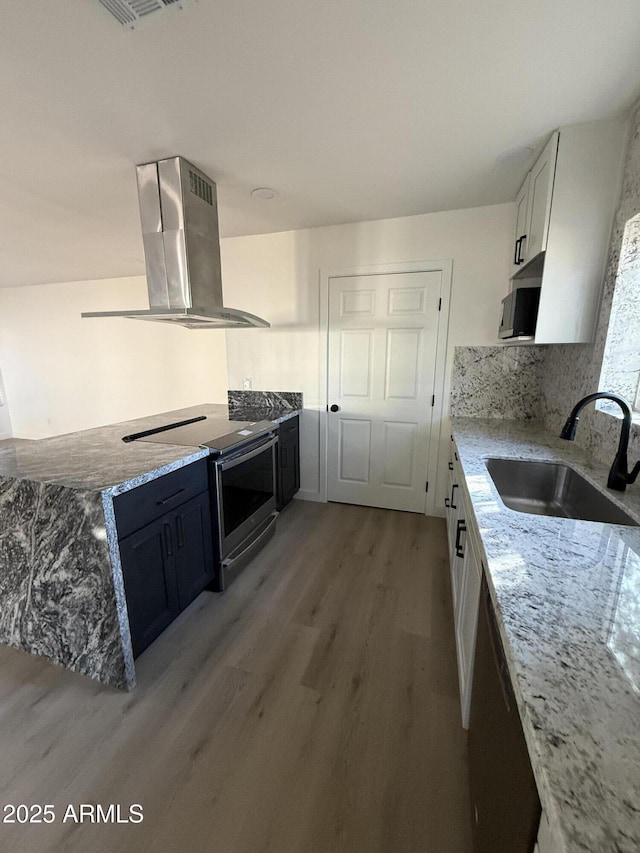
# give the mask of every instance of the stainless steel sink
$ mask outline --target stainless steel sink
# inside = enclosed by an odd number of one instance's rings
[[[510,459],[488,458],[485,463],[503,502],[507,507],[520,512],[634,526],[640,526],[634,519],[570,467],[559,463]]]

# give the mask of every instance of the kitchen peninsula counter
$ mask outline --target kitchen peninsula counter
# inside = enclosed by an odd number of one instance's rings
[[[216,419],[244,419],[221,404],[204,404],[106,426],[30,442],[3,442],[0,451],[0,642],[37,654],[117,688],[131,689],[136,683],[113,503],[115,496],[209,455],[207,449],[139,442],[123,443],[122,436],[202,415]],[[271,420],[278,421],[298,414],[298,410],[271,407]]]
[[[534,422],[453,418],[452,431],[464,476],[461,485],[470,500],[483,551],[482,558],[542,805],[554,835],[558,853],[637,853],[640,845],[640,528],[528,514],[509,510],[501,500],[484,462],[486,457],[546,460],[569,464],[634,517],[640,521],[640,488],[631,486],[625,494],[605,490],[608,468],[595,462],[573,444],[559,439]]]

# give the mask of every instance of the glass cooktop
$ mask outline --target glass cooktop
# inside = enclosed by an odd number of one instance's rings
[[[248,441],[262,434],[275,429],[275,424],[271,421],[242,421],[219,418],[205,417],[194,422],[171,428],[162,427],[150,434],[139,434],[132,440],[166,444],[196,447],[206,447],[221,452]]]

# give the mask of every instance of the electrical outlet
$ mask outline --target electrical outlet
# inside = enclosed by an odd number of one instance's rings
[[[246,390],[251,390],[252,388],[252,381],[251,377],[245,377],[243,381],[243,389]]]

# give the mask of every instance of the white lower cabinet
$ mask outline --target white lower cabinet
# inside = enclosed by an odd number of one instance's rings
[[[458,605],[455,615],[455,630],[460,690],[462,725],[468,729],[473,677],[473,667],[481,581],[481,561],[476,553],[472,538],[466,528],[462,548],[464,555],[462,559],[462,577]],[[467,520],[467,528],[472,523]]]
[[[461,567],[455,553],[459,550],[460,537],[462,533],[461,528],[464,524],[459,481],[459,464],[455,455],[455,451],[452,449],[449,465],[448,492],[445,502],[452,590],[453,605],[455,613],[460,585],[459,579],[461,572]]]
[[[474,543],[472,515],[466,506],[461,485],[463,475],[453,446],[449,468],[449,491],[445,501],[450,564],[456,646],[460,692],[462,726],[468,729],[473,673],[473,665],[482,569],[477,547]]]
[[[541,815],[537,841],[536,845],[534,849],[534,853],[564,853],[564,846],[557,839],[547,818],[545,811],[543,810]]]
[[[476,528],[473,514],[466,502],[463,486],[464,478],[461,466],[452,442],[449,467],[448,490],[445,499],[446,519],[449,550],[456,647],[460,692],[462,726],[468,729],[471,704],[471,693],[483,566],[479,532]],[[543,810],[541,817],[536,844],[533,853],[564,853],[564,846],[558,842]]]

